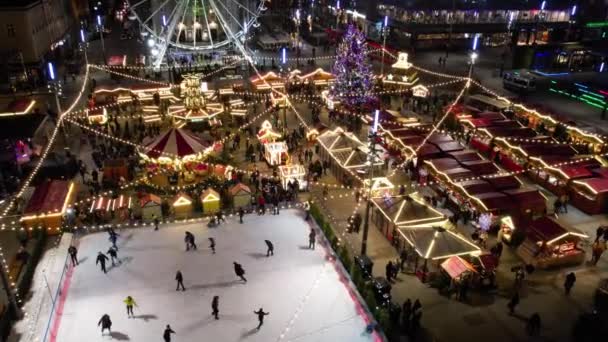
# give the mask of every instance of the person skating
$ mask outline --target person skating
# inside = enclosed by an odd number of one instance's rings
[[[110,247],[108,251],[107,250],[107,254],[111,255],[110,256],[111,262],[112,262],[112,266],[115,266],[115,260],[119,262],[117,263],[120,263],[120,261],[117,256],[117,251],[114,247]]]
[[[123,301],[126,305],[126,307],[127,313],[129,318],[134,317],[133,308],[135,306],[137,306],[137,304],[134,299],[130,296],[127,296],[125,300]]]
[[[259,323],[256,329],[259,330],[263,324],[264,320],[264,316],[269,315],[269,312],[264,312],[262,307],[259,307],[261,308],[257,311],[254,311],[254,315],[255,313],[258,317],[258,321]]]
[[[236,262],[233,262],[234,266],[234,271],[237,276],[246,283],[247,281],[248,280],[244,277],[245,271],[242,267],[242,265]]]
[[[305,211],[305,220],[308,221],[310,216],[310,205],[308,201],[306,201],[305,203],[304,201],[303,207]]]
[[[509,312],[512,316],[514,314],[515,310],[520,301],[519,293],[517,292],[515,292],[515,293],[510,300],[508,304]]]
[[[165,329],[163,334],[163,338],[165,342],[170,342],[171,340],[171,334],[175,334],[175,331],[172,330],[170,326],[171,325],[167,325]]]
[[[570,292],[576,281],[576,275],[572,272],[571,272],[566,275],[564,284],[565,294],[569,296]]]
[[[109,235],[109,240],[112,244],[112,247],[118,250],[117,244],[116,244],[118,236],[119,236],[111,227],[108,231]]]
[[[106,328],[110,333],[111,335],[111,327],[112,323],[109,315],[108,314],[104,314],[101,318],[98,323],[98,326],[101,326],[101,332],[103,337],[104,331]]]
[[[186,251],[189,251],[191,247],[192,248],[196,251],[197,247],[195,243],[195,238],[193,234],[188,231],[186,231],[184,240],[186,244]]]
[[[77,257],[77,250],[75,246],[71,245],[68,249],[68,252],[70,256],[71,260],[73,266],[79,265],[79,263]]]
[[[108,257],[101,252],[99,252],[97,257],[96,260],[96,265],[100,263],[101,269],[104,273],[107,273],[106,266],[106,262],[108,259]]]
[[[209,238],[208,239],[210,243],[209,247],[212,251],[212,254],[215,254],[216,250],[215,252],[215,242],[214,238],[211,237]]]
[[[265,242],[267,246],[267,255],[265,256],[269,257],[270,255],[274,255],[274,247],[271,241],[269,240],[265,240]]]
[[[243,208],[242,207],[238,209],[239,223],[242,224],[243,224],[243,218],[245,213]]]
[[[176,291],[179,291],[181,285],[182,291],[185,291],[185,288],[183,282],[183,276],[180,270],[178,270],[176,274],[175,279],[177,283]]]
[[[211,306],[212,308],[212,314],[217,321],[219,318],[219,296],[214,296],[212,300]]]
[[[159,222],[158,218],[154,217],[153,219],[154,225],[155,226],[154,230],[157,231],[159,230]]]
[[[308,248],[314,250],[315,248],[316,238],[316,234],[315,230],[311,228],[309,235],[309,244]]]

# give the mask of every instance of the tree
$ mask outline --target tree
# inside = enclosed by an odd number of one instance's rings
[[[332,97],[339,102],[356,110],[361,111],[363,106],[369,104],[375,100],[374,96],[371,94],[373,86],[373,76],[370,65],[367,58],[366,36],[351,23],[347,28],[342,41],[338,47],[336,61],[333,67],[333,72],[336,78],[335,82],[331,90]]]

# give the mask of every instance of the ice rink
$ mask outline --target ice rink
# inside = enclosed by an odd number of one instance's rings
[[[162,341],[163,328],[169,323],[175,332],[172,341],[258,341],[263,342],[286,341],[372,341],[378,339],[365,333],[365,316],[351,291],[343,282],[333,262],[329,261],[325,247],[320,242],[314,251],[307,248],[309,227],[297,210],[283,210],[280,215],[246,215],[244,225],[234,218],[216,228],[208,228],[201,223],[166,226],[155,232],[150,228],[119,231],[118,254],[123,264],[110,268],[106,275],[94,264],[98,251],[106,252],[110,246],[107,232],[86,235],[79,241],[79,257],[82,263],[74,270],[55,341],[71,342],[111,340],[107,333],[102,337],[97,322],[105,312],[112,318],[112,339],[119,341]],[[139,305],[135,309],[135,318],[128,319],[123,301],[130,294]],[[185,230],[195,234],[198,250],[186,252],[184,241]],[[211,315],[211,300],[216,294],[220,297],[220,320],[215,320]],[[234,275],[233,260],[243,265],[248,282],[245,284]],[[269,313],[261,329],[257,332],[257,316],[252,312],[261,307]],[[175,272],[182,270],[186,292],[176,291]],[[275,256],[266,257],[265,239],[271,240],[275,247]],[[215,237],[217,253],[212,255],[207,237]]]

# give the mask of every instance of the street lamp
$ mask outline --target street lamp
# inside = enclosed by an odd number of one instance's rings
[[[80,35],[81,43],[84,53],[86,66],[87,65],[89,64],[88,61],[87,44],[86,37],[84,30],[85,29],[80,29]]]
[[[381,33],[383,37],[383,45],[381,63],[381,75],[384,76],[384,66],[385,62],[384,62],[386,43],[386,39],[388,31],[388,16],[385,16],[384,18],[382,31]]]
[[[96,20],[97,18],[97,25],[99,34],[100,32],[100,36],[102,47],[103,59],[104,65],[108,63],[107,62],[105,46],[103,31],[104,31],[103,24],[102,20],[100,15],[97,15]]]
[[[62,110],[59,98],[62,94],[62,87],[60,81],[56,78],[55,67],[52,62],[47,62],[47,68],[49,80],[48,86],[49,92],[52,92],[54,94],[56,106],[57,114],[57,125],[61,125],[61,120]],[[64,135],[66,143],[68,142],[65,128],[62,124],[62,131]]]
[[[369,228],[369,217],[371,206],[372,197],[373,175],[374,161],[378,158],[377,154],[376,145],[378,137],[377,131],[379,119],[379,109],[375,110],[374,119],[371,131],[369,135],[369,152],[368,157],[369,167],[368,171],[369,177],[369,183],[366,206],[362,238],[361,251],[361,255],[366,255],[367,247],[367,243]]]

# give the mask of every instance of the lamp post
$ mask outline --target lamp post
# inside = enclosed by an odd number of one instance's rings
[[[80,33],[81,45],[84,52],[85,61],[86,65],[90,64],[88,62],[87,43],[85,34],[84,29],[80,29]]]
[[[60,82],[56,76],[54,64],[51,62],[47,62],[47,69],[49,80],[48,86],[49,92],[53,93],[55,100],[56,107],[57,113],[57,125],[61,125],[61,119],[62,111],[61,104],[59,98],[62,94],[62,87]],[[65,139],[66,145],[68,144],[67,134],[65,130],[65,126],[62,125],[61,129]]]
[[[287,50],[284,46],[281,50],[281,62],[282,66],[281,69],[285,72],[286,72],[287,54]],[[287,107],[285,104],[283,107],[283,121],[284,129],[287,129],[287,112],[286,114]],[[286,91],[287,93],[287,89],[283,89]]]
[[[375,112],[373,124],[371,131],[369,135],[369,152],[368,157],[369,167],[368,171],[369,177],[368,176],[369,183],[365,214],[362,238],[361,251],[361,255],[366,255],[367,249],[367,243],[369,228],[369,215],[371,207],[372,194],[374,161],[376,160],[378,151],[376,149],[376,145],[378,136],[377,131],[379,115],[379,110],[376,110]]]
[[[340,12],[340,0],[337,0],[336,5],[336,30],[337,30],[339,26]]]
[[[384,75],[384,66],[385,62],[384,62],[386,43],[386,39],[388,32],[388,16],[385,16],[384,18],[382,31],[383,41],[382,55],[381,62],[381,72],[382,78]]]
[[[102,20],[100,15],[97,15],[97,25],[98,31],[100,34],[100,38],[102,46],[103,60],[103,64],[105,65],[108,63],[107,62],[104,37],[103,33],[104,29]]]

